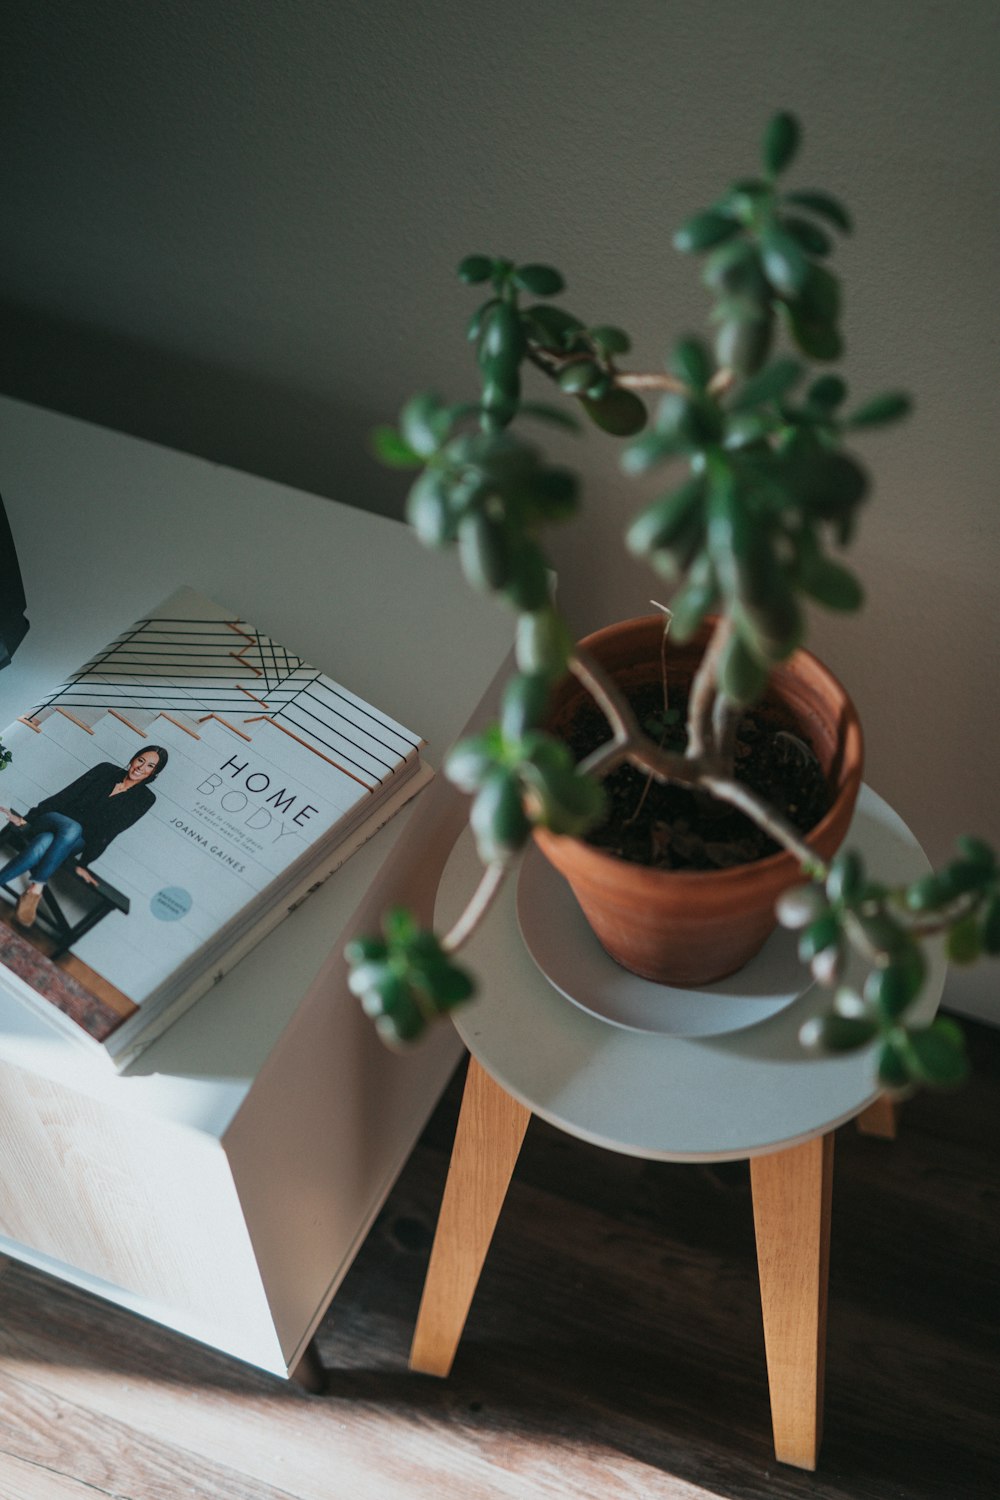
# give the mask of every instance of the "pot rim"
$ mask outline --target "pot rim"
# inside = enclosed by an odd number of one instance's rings
[[[800,870],[800,861],[791,851],[782,849],[760,859],[717,870],[665,870],[639,864],[602,851],[575,835],[557,834],[543,827],[534,827],[533,837],[542,850],[547,845],[560,849],[575,846],[578,859],[585,859],[596,877],[599,871],[615,872],[619,880],[623,871],[633,872],[631,878],[637,883],[670,882],[680,887],[688,882],[693,889],[710,881],[735,886],[749,879],[781,875],[789,864]],[[819,676],[831,686],[841,702],[840,738],[843,748],[844,775],[834,790],[834,797],[828,812],[801,838],[811,848],[821,841],[833,823],[840,819],[845,798],[853,804],[862,783],[864,742],[862,728],[855,704],[839,678],[810,650],[802,646],[777,668],[789,668],[798,661],[809,661]],[[581,639],[578,644],[585,650],[626,630],[660,621],[661,615],[636,616],[605,626]],[[700,637],[696,635],[682,645],[696,645]],[[772,676],[770,686],[780,693],[780,688]]]

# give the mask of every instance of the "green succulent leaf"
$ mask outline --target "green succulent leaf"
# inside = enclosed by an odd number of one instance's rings
[[[764,168],[770,178],[778,176],[789,166],[797,153],[801,137],[801,131],[797,119],[789,112],[779,112],[773,116],[766,126],[761,147],[761,157]]]
[[[840,201],[828,193],[814,190],[796,190],[784,194],[784,201],[805,209],[814,214],[845,233],[851,233],[852,225],[849,213]]]
[[[351,940],[344,950],[350,971],[348,986],[359,997],[364,1012],[373,1020],[382,1039],[394,1046],[418,1039],[432,1019],[471,997],[475,987],[469,975],[450,960],[433,931],[422,929],[410,911],[396,907],[383,918],[384,940],[365,935]]]
[[[386,941],[390,949],[411,943],[420,930],[415,916],[409,909],[402,907],[393,907],[386,912],[382,925]]]
[[[801,611],[782,573],[778,570],[773,574],[772,592],[766,602],[761,604],[741,604],[738,610],[742,632],[747,643],[767,665],[773,665],[788,659],[802,644],[805,632],[805,625]]]
[[[799,930],[809,926],[825,914],[828,908],[828,903],[823,893],[814,883],[803,883],[790,888],[780,896],[776,905],[776,912],[780,925],[791,930]]]
[[[838,853],[830,863],[826,884],[826,894],[830,901],[849,903],[859,897],[864,885],[865,874],[862,860],[856,851],[849,850]]]
[[[974,962],[981,956],[983,949],[983,937],[976,914],[970,914],[950,929],[947,938],[947,952],[950,960],[959,965],[966,965]]]
[[[815,1017],[805,1024],[800,1031],[800,1039],[807,1048],[824,1052],[842,1053],[856,1050],[874,1040],[880,1029],[874,1020],[862,1017],[850,1017],[832,1011],[821,1017]]]
[[[549,704],[551,679],[545,673],[519,673],[510,679],[504,690],[501,708],[501,731],[506,740],[519,740],[530,730],[536,729],[544,720]]]
[[[861,585],[853,573],[832,560],[817,554],[800,573],[799,582],[804,591],[819,603],[829,608],[844,612],[858,611],[864,601],[864,592]]]
[[[834,321],[827,319],[811,317],[797,304],[785,304],[784,313],[790,335],[799,350],[810,358],[817,361],[831,361],[841,358],[844,348],[843,339]]]
[[[976,865],[984,870],[992,872],[996,871],[998,867],[997,856],[993,848],[983,840],[974,836],[964,835],[957,838],[957,844],[963,860],[970,864]]]
[[[504,597],[520,612],[533,612],[542,609],[550,598],[549,572],[545,557],[540,548],[531,539],[522,539],[511,556],[511,572],[504,589]]]
[[[458,265],[457,274],[460,280],[467,284],[475,284],[488,280],[493,270],[493,262],[491,258],[484,255],[472,254],[465,257]]]
[[[811,512],[820,519],[831,520],[858,506],[866,496],[868,489],[868,478],[864,469],[846,453],[826,451],[819,449],[789,460],[796,487]]]
[[[460,740],[449,750],[444,763],[444,772],[448,780],[460,790],[468,794],[478,791],[484,784],[488,777],[498,766],[502,757],[502,746],[496,730],[488,733]]]
[[[519,415],[532,417],[573,432],[580,430],[580,424],[573,415],[562,408],[548,403],[531,401],[521,403],[519,407]]]
[[[457,532],[460,558],[465,577],[473,587],[483,591],[494,591],[503,588],[509,581],[512,569],[512,541],[505,523],[481,512],[472,512],[460,521]]]
[[[445,1012],[470,999],[475,991],[475,985],[470,975],[458,966],[445,962],[430,964],[414,964],[410,969],[414,982],[425,994],[436,1012]]]
[[[677,435],[654,430],[645,433],[622,451],[621,465],[624,471],[632,476],[642,474],[657,466],[666,459],[687,450],[688,444],[686,440]]]
[[[724,444],[727,449],[734,450],[751,447],[761,448],[774,429],[774,418],[765,413],[755,412],[738,413],[727,414]]]
[[[682,644],[692,638],[704,620],[716,607],[719,601],[719,588],[710,556],[704,550],[693,563],[687,579],[671,600],[672,619],[671,624],[671,636]]]
[[[599,325],[588,330],[591,341],[607,356],[621,355],[627,353],[631,348],[631,341],[627,333],[619,327],[611,325]]]
[[[897,960],[871,970],[866,980],[863,993],[865,1001],[876,1010],[885,1022],[892,1023],[899,1019],[919,995],[925,972],[925,964],[916,946]]]
[[[911,911],[922,912],[949,905],[968,892],[982,890],[991,883],[992,871],[975,862],[966,860],[958,860],[910,885],[906,891],[905,902]]]
[[[553,296],[565,290],[565,282],[560,272],[551,266],[539,264],[528,264],[518,267],[513,273],[511,279],[517,288],[534,296]]]
[[[905,1048],[900,1039],[890,1038],[883,1042],[878,1054],[878,1079],[884,1088],[893,1093],[899,1093],[908,1090],[912,1082],[910,1069]]]
[[[840,920],[834,912],[827,911],[813,922],[804,930],[800,939],[798,949],[800,960],[804,963],[810,963],[816,955],[838,943],[840,938]]]
[[[807,266],[807,275],[800,289],[797,306],[803,317],[810,322],[835,324],[840,317],[842,300],[839,280],[832,272],[825,268],[810,262]]]
[[[763,206],[769,204],[773,198],[773,185],[761,178],[743,178],[732,183],[715,206],[720,211],[738,219],[744,225],[751,225],[756,213]]]
[[[522,476],[517,489],[517,493],[530,518],[551,524],[565,521],[575,514],[578,506],[578,479],[571,470],[559,467],[535,468]]]
[[[723,652],[719,669],[719,681],[722,692],[733,702],[741,706],[749,706],[761,697],[767,685],[769,673],[767,667],[749,647],[739,631],[735,631],[730,635]]]
[[[581,394],[586,392],[601,375],[601,367],[591,360],[580,360],[566,366],[559,374],[557,378],[559,386],[569,394]]]
[[[613,377],[607,370],[602,370],[583,395],[594,403],[598,403],[611,392],[613,385]]]
[[[517,413],[520,388],[519,379],[515,370],[513,376],[507,375],[502,378],[489,373],[485,374],[482,387],[482,423],[484,430],[490,433],[499,432],[509,424]]]
[[[751,376],[763,367],[770,352],[773,340],[773,319],[768,310],[748,310],[743,316],[726,318],[720,322],[716,334],[714,347],[715,357],[720,368],[733,370],[737,375]]]
[[[488,367],[497,379],[518,365],[524,351],[524,335],[516,308],[508,302],[498,301],[490,309],[484,320],[480,339],[479,352],[481,366]]]
[[[693,510],[686,516],[682,525],[668,543],[657,547],[648,554],[648,561],[660,576],[672,584],[680,583],[701,555],[706,543],[706,530],[704,516],[700,508]]]
[[[769,226],[761,232],[761,245],[764,269],[769,282],[780,295],[790,298],[797,298],[805,289],[812,269],[809,260],[796,239],[783,230],[775,226]]]
[[[626,545],[635,556],[646,556],[658,549],[670,547],[683,532],[692,515],[701,515],[707,485],[701,475],[688,480],[677,490],[653,502],[635,517],[625,534]]]
[[[719,212],[708,210],[692,216],[677,230],[673,238],[674,248],[683,253],[696,253],[722,243],[739,232],[739,225],[731,218]]]
[[[561,351],[566,347],[567,341],[584,328],[584,323],[560,307],[539,303],[522,312],[522,323],[528,336],[546,348]]]
[[[833,243],[829,235],[812,221],[793,215],[783,216],[782,227],[800,246],[810,256],[826,256],[833,250]]]
[[[579,774],[571,764],[537,763],[524,768],[524,774],[538,803],[537,821],[555,833],[578,836],[597,821],[604,811],[605,799],[602,787],[590,778]]]
[[[802,619],[786,579],[776,559],[771,537],[756,523],[732,475],[716,476],[709,491],[708,545],[718,579],[736,611],[742,639],[765,664],[787,658],[801,641]]]
[[[483,331],[485,320],[493,308],[498,305],[499,299],[492,297],[482,304],[473,312],[467,324],[466,335],[469,342],[478,343]]]
[[[714,372],[714,364],[707,348],[700,339],[689,337],[676,342],[670,360],[670,368],[673,373],[696,391],[703,391],[711,379]]]
[[[352,967],[370,963],[380,963],[385,960],[388,954],[388,946],[382,939],[369,935],[360,935],[348,941],[345,947],[345,958]]]
[[[907,1033],[906,1052],[911,1074],[919,1081],[936,1087],[954,1087],[965,1081],[969,1071],[963,1036],[959,1028],[948,1018],[938,1017],[927,1027]]]
[[[406,505],[406,519],[424,546],[441,547],[455,540],[456,528],[448,495],[444,486],[443,475],[433,470],[427,470],[415,481],[408,494]]]
[[[941,890],[938,876],[933,873],[919,879],[908,887],[905,894],[905,904],[912,911],[920,913],[929,911],[948,900]]]
[[[403,439],[412,451],[424,459],[432,457],[446,440],[451,424],[450,411],[434,393],[420,393],[411,398],[402,409],[400,420],[400,428]]]
[[[741,237],[723,244],[707,257],[702,275],[702,282],[712,291],[729,295],[746,296],[751,302],[758,303],[768,295],[768,286],[756,245],[752,240]]]
[[[544,674],[554,678],[564,674],[572,649],[572,639],[563,618],[553,609],[548,608],[520,615],[517,627],[515,650],[517,665],[522,672]]]
[[[847,390],[846,383],[839,377],[831,374],[820,377],[808,388],[807,399],[810,406],[817,407],[826,412],[833,412],[846,400]]]
[[[912,410],[912,399],[904,392],[888,392],[874,398],[857,409],[846,418],[846,426],[853,429],[883,426],[891,424],[908,416]]]
[[[755,375],[745,381],[729,402],[729,410],[733,412],[748,411],[766,402],[781,400],[799,383],[804,372],[800,362],[791,358],[784,357],[773,360]]]
[[[913,941],[907,932],[884,910],[869,911],[861,910],[854,913],[852,922],[860,932],[864,948],[878,955],[882,964],[898,960],[906,961],[913,948]],[[853,927],[848,929],[853,934]]]
[[[530,823],[523,807],[520,783],[516,773],[504,768],[497,768],[490,772],[476,796],[470,814],[470,825],[475,838],[479,855],[485,864],[507,859],[523,847],[530,834]]]
[[[372,444],[374,452],[380,461],[390,467],[405,469],[420,467],[424,460],[394,427],[380,424],[372,433]]]
[[[584,398],[582,402],[585,411],[594,424],[612,436],[621,437],[632,437],[643,429],[648,419],[648,413],[642,400],[632,392],[624,389],[614,388],[599,399]]]

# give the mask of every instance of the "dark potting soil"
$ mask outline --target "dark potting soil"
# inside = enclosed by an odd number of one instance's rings
[[[628,764],[603,779],[608,806],[604,821],[585,836],[587,843],[634,863],[665,869],[710,870],[751,862],[777,852],[779,846],[744,814],[705,793],[658,782]],[[745,712],[736,740],[736,777],[772,805],[801,833],[807,833],[829,809],[831,798],[821,767],[810,749],[779,712],[766,705]],[[662,685],[653,682],[630,689],[628,696],[643,728],[667,750],[684,752],[687,701],[681,691],[671,688],[669,713],[664,717]],[[565,735],[578,762],[610,737],[610,726],[598,708],[585,703]]]

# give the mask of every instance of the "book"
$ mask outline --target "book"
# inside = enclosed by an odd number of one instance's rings
[[[65,1033],[99,1051],[123,1069],[424,785],[432,773],[421,760],[422,738],[221,606],[184,587],[132,625],[0,736],[0,895],[0,984]]]

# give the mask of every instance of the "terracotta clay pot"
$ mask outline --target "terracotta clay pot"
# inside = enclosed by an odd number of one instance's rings
[[[698,986],[735,972],[757,953],[775,927],[774,906],[781,892],[802,879],[798,860],[783,851],[751,863],[719,871],[672,872],[640,866],[601,851],[580,840],[537,829],[536,845],[568,882],[603,948],[623,967],[647,979],[675,986]],[[856,711],[844,688],[811,653],[801,650],[774,671],[763,705],[810,745],[825,773],[834,798],[830,809],[804,840],[826,861],[832,856],[846,835],[861,782],[864,744]],[[660,615],[626,621],[590,635],[580,644],[625,688],[660,678],[663,623]],[[668,674],[671,681],[691,680],[710,633],[707,627],[693,642],[668,647]],[[590,698],[575,679],[568,679],[556,694],[550,724],[555,733],[572,721],[575,706]]]

